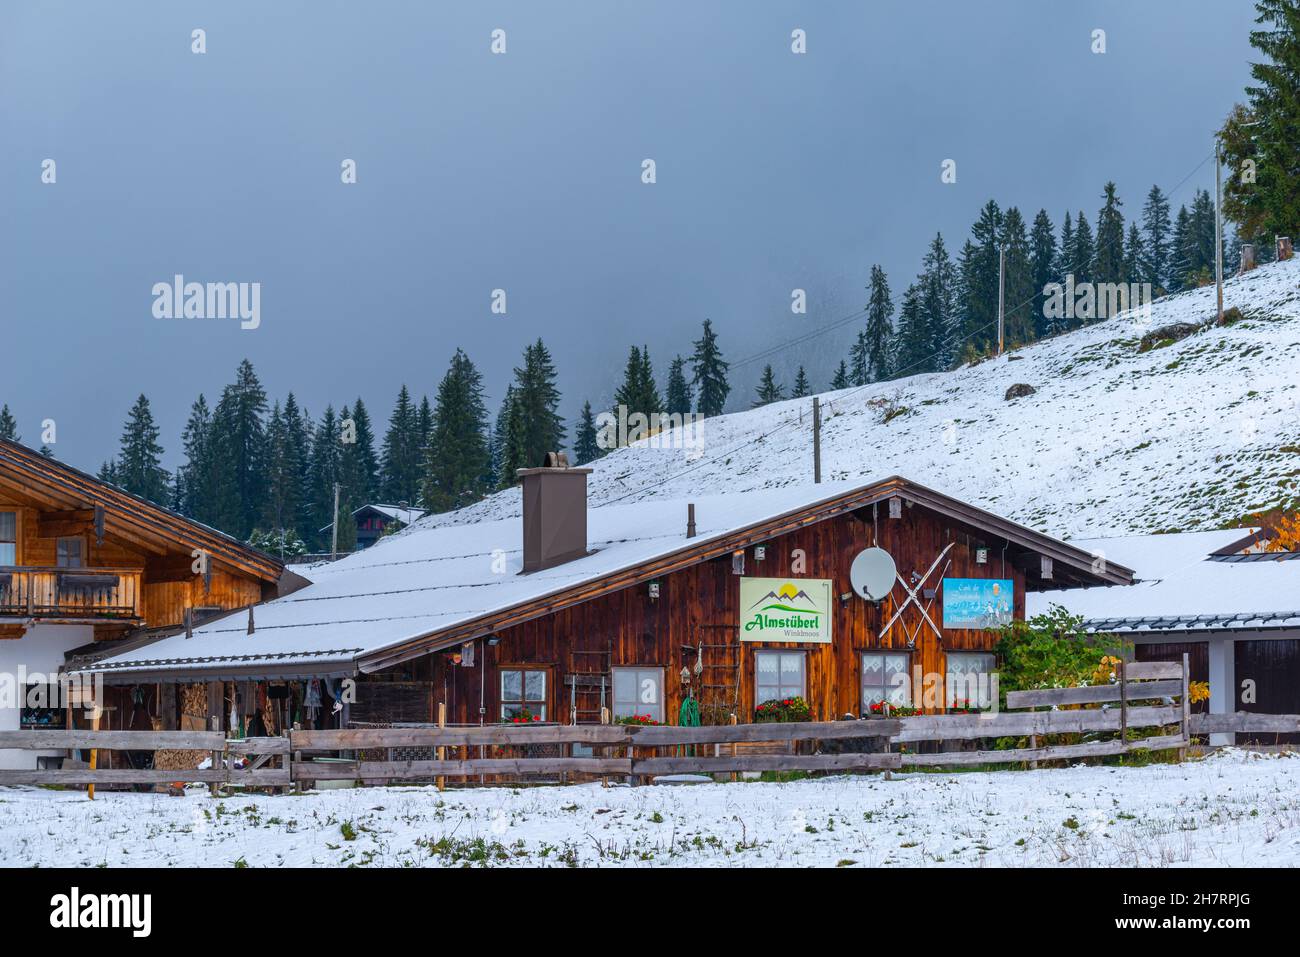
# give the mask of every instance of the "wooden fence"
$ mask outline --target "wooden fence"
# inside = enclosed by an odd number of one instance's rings
[[[1116,683],[1088,687],[1009,692],[1009,707],[1055,709],[816,722],[741,724],[696,727],[601,724],[583,725],[367,728],[343,730],[294,730],[281,737],[227,739],[222,731],[0,731],[0,749],[91,751],[90,766],[43,770],[0,770],[0,784],[133,785],[185,782],[238,786],[283,787],[326,781],[398,782],[501,781],[525,775],[578,775],[647,779],[658,775],[804,771],[852,771],[1064,760],[1186,747],[1192,735],[1225,732],[1300,733],[1300,715],[1231,714],[1191,715],[1187,663],[1127,663]],[[201,770],[96,767],[95,755],[107,751],[174,750],[209,752],[210,766]],[[915,751],[912,746],[927,742],[965,742],[1009,737],[1024,739],[1028,746],[1014,749]],[[1042,737],[1063,734],[1115,736],[1078,743],[1039,745]],[[431,754],[433,759],[392,760],[395,749]],[[1130,739],[1130,729],[1173,728],[1174,732]],[[549,756],[530,755],[541,746],[567,752]],[[389,760],[367,760],[376,751],[389,754]],[[592,755],[572,754],[575,745]]]

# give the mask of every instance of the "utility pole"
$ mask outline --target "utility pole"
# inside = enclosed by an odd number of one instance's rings
[[[814,482],[818,484],[821,482],[821,443],[820,439],[821,423],[820,403],[819,397],[813,396],[813,448],[814,470]]]
[[[338,532],[339,512],[340,483],[335,482],[333,488],[334,492],[333,507],[332,542],[331,554],[332,560],[337,559]]]
[[[999,246],[999,274],[998,297],[998,357],[1004,353],[1004,334],[1005,328],[1004,305],[1005,281],[1005,246]]]
[[[1222,324],[1224,316],[1223,299],[1223,248],[1222,223],[1221,147],[1219,138],[1216,133],[1215,142],[1216,181],[1215,226],[1215,263],[1216,273],[1217,323]]]

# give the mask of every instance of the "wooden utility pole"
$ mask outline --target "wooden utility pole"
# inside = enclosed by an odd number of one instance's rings
[[[1005,287],[1005,246],[999,246],[999,253],[998,317],[998,356],[1002,355],[1004,351],[1004,334],[1005,324],[1004,309]]]
[[[331,555],[332,559],[337,559],[339,508],[340,484],[336,482],[334,485],[332,537],[332,542]]]
[[[821,423],[820,403],[819,397],[813,396],[813,448],[814,482],[819,484],[821,480],[821,443],[820,439]]]
[[[1215,146],[1216,175],[1215,236],[1215,263],[1216,275],[1217,323],[1222,324],[1224,316],[1223,297],[1223,250],[1222,217],[1221,152],[1219,140],[1216,135]]]

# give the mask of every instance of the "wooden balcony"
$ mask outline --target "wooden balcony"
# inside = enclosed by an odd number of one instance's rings
[[[67,568],[0,566],[0,617],[79,621],[131,620],[140,618],[140,596],[141,570],[125,568]]]

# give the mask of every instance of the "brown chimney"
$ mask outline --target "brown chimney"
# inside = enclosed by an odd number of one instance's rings
[[[523,508],[523,573],[529,573],[558,565],[587,554],[586,479],[593,469],[569,467],[565,453],[547,453],[543,467],[516,470],[522,482]]]

